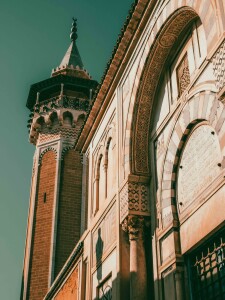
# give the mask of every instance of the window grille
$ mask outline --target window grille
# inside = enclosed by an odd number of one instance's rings
[[[223,232],[213,237],[198,250],[189,257],[189,266],[191,285],[191,300],[216,300],[225,299],[225,229]]]
[[[112,281],[111,277],[109,277],[101,283],[98,288],[98,300],[111,300],[112,298]]]

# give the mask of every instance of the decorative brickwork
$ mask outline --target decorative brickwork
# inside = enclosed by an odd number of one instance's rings
[[[62,162],[61,170],[59,203],[58,204],[58,212],[57,235],[56,243],[55,264],[55,275],[56,277],[78,241],[80,236],[81,208],[82,186],[82,166],[80,157],[80,153],[70,149],[64,154],[64,158]]]
[[[30,258],[31,256],[29,275],[28,292],[27,299],[32,300],[39,300],[43,298],[48,289],[49,273],[49,269],[51,253],[50,254],[51,244],[53,207],[56,169],[55,152],[49,151],[42,156],[42,163],[39,168],[38,181],[36,197],[35,210],[33,224],[33,236],[31,252]]]
[[[42,162],[42,159],[45,153],[47,153],[49,151],[53,151],[55,154],[55,160],[57,157],[57,145],[52,145],[54,146],[49,146],[45,148],[42,148],[40,152],[39,159],[39,164],[43,163]]]

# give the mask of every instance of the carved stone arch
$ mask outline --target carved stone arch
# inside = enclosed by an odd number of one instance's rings
[[[176,194],[176,176],[179,162],[179,158],[185,142],[191,131],[198,123],[205,121],[213,128],[218,137],[221,149],[221,154],[224,155],[225,151],[225,106],[216,98],[216,94],[210,91],[204,91],[190,98],[179,115],[171,134],[168,145],[165,157],[162,175],[162,181],[160,186],[161,202],[162,225],[165,227],[173,221],[177,219]]]
[[[151,49],[148,57],[140,80],[140,84],[136,99],[136,106],[134,110],[131,146],[132,159],[131,164],[131,169],[134,174],[138,174],[148,176],[150,175],[150,163],[148,150],[149,140],[149,132],[151,124],[151,113],[154,100],[160,77],[167,59],[172,49],[176,44],[178,37],[182,36],[185,30],[198,16],[192,8],[184,7],[172,14],[160,32],[159,32],[154,44]]]
[[[55,159],[57,159],[57,150],[54,146],[50,146],[42,150],[39,156],[39,165],[41,164],[43,156],[44,156],[44,154],[50,151],[53,151],[55,154]]]
[[[156,12],[152,19],[151,29],[138,69],[133,91],[134,97],[132,97],[128,114],[126,128],[126,144],[131,146],[125,148],[125,155],[129,155],[130,158],[124,168],[134,174],[150,176],[149,157],[147,152],[149,139],[149,131],[151,116],[153,102],[159,79],[165,63],[173,47],[176,43],[178,37],[182,37],[184,30],[192,23],[194,19],[200,18],[205,31],[208,52],[212,49],[219,35],[218,29],[212,28],[211,24],[215,21],[216,25],[216,15],[210,0],[204,1],[192,1],[185,0],[181,1],[170,1]],[[209,25],[209,18],[212,20]]]

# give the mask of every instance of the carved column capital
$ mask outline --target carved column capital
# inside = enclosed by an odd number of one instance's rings
[[[122,223],[122,229],[129,234],[129,240],[132,240],[143,239],[145,226],[145,218],[141,216],[131,215],[129,215]]]

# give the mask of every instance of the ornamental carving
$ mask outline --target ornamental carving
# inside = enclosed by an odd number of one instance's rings
[[[212,62],[213,60],[213,66],[214,74],[216,78],[216,85],[219,91],[224,87],[225,83],[225,43],[224,41],[213,57]]]
[[[129,213],[144,215],[150,215],[149,199],[148,192],[148,184],[144,183],[136,182],[127,182],[122,189],[120,193],[120,221],[122,222],[127,216]]]
[[[152,107],[157,87],[161,73],[172,46],[175,44],[177,39],[190,22],[197,17],[196,13],[190,8],[186,7],[178,10],[172,15],[162,30],[155,42],[151,50],[142,74],[142,78],[137,95],[136,104],[137,109],[135,110],[133,115],[134,127],[132,139],[133,142],[132,147],[132,160],[133,164],[132,166],[134,174],[149,175],[149,160],[148,156],[149,134],[150,123]]]
[[[180,63],[178,67],[177,68],[177,77],[178,83],[179,97],[184,92],[190,83],[190,73],[189,69],[187,53],[186,53]]]
[[[78,97],[70,97],[63,95],[64,96],[59,95],[61,96],[54,97],[45,101],[43,101],[39,104],[36,104],[35,107],[35,112],[40,113],[38,114],[49,112],[59,108],[68,108],[76,110],[83,111],[87,112],[90,108],[90,105],[89,100],[77,98]]]
[[[145,220],[143,216],[129,215],[122,223],[122,229],[129,234],[129,240],[133,240],[142,239],[144,238],[144,234]]]

